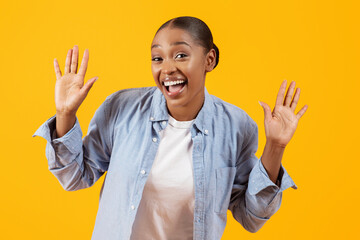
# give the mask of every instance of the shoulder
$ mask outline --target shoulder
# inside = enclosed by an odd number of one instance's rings
[[[132,88],[120,90],[115,92],[108,96],[106,100],[110,103],[115,103],[120,101],[123,102],[132,102],[132,103],[136,102],[140,102],[147,98],[152,96],[156,89],[156,87],[144,87],[140,88]]]
[[[151,104],[154,93],[157,88],[155,87],[143,87],[141,88],[132,88],[120,90],[113,93],[106,98],[105,103],[108,114],[113,116],[113,117],[121,112],[130,112],[145,111],[149,109]]]
[[[257,129],[257,125],[255,121],[242,109],[239,107],[235,105],[225,101],[213,95],[209,95],[212,99],[214,105],[215,111],[215,115],[217,115],[219,119],[226,122],[231,128],[238,128],[240,127],[242,131],[244,131],[246,127],[246,132],[248,132],[252,130]]]

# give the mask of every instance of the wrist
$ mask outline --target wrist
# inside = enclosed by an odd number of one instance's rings
[[[280,143],[274,140],[268,139],[267,137],[266,142],[266,146],[270,148],[271,149],[280,150],[284,150],[286,148],[287,144]]]
[[[280,146],[276,143],[270,142],[266,142],[263,153],[261,159],[262,163],[270,178],[272,182],[276,183],[280,171],[282,158],[284,153],[285,147],[281,145]]]
[[[59,138],[63,136],[75,125],[76,121],[76,116],[75,114],[71,114],[57,113],[56,116],[56,136]]]
[[[58,111],[57,109],[56,113],[56,117],[58,118],[65,119],[72,119],[76,118],[76,110],[75,112],[63,111]]]

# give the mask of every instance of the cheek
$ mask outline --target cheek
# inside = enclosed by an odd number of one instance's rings
[[[156,71],[156,68],[152,63],[151,65],[151,69],[153,76]]]
[[[157,67],[152,65],[151,68],[152,74],[155,81],[158,81],[159,77],[158,78],[159,74],[159,71]]]
[[[186,72],[190,79],[191,77],[192,79],[193,80],[202,80],[203,76],[204,76],[205,68],[203,61],[197,59],[193,61],[190,61],[186,69]]]
[[[159,81],[159,70],[158,72],[156,66],[154,69],[153,65],[151,68],[154,81],[158,88],[161,88]]]

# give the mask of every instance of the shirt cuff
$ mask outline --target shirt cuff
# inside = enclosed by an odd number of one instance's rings
[[[55,138],[56,136],[56,115],[55,115],[51,117],[48,120],[40,126],[32,136],[34,137],[36,136],[40,136],[47,140],[54,148],[56,145],[60,145],[62,144],[72,153],[78,153],[82,148],[82,133],[79,122],[77,117],[76,116],[76,121],[73,127],[63,136],[59,138]]]
[[[278,185],[274,184],[270,179],[268,175],[266,170],[263,165],[260,158],[255,165],[252,170],[249,177],[248,190],[251,195],[255,195],[262,190],[270,186],[274,188],[277,192],[281,192],[285,190],[290,187],[294,188],[292,189],[297,189],[297,187],[294,182],[288,174],[284,167],[283,167],[281,163],[278,179],[277,181]]]

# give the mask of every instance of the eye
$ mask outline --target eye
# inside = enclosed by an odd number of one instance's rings
[[[187,55],[183,53],[179,53],[181,54],[178,54],[177,53],[176,58],[179,56],[183,56],[181,58],[188,56]]]
[[[159,57],[156,57],[152,58],[152,61],[157,62],[163,60]]]

